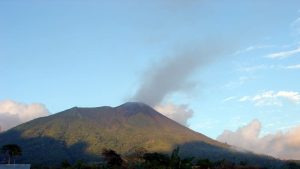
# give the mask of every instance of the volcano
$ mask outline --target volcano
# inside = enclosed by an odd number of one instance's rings
[[[149,106],[143,103],[133,102],[129,102],[116,107],[111,107],[107,106],[91,108],[83,108],[75,107],[49,116],[36,119],[20,125],[5,132],[0,135],[0,145],[12,143],[20,145],[23,150],[23,155],[18,159],[24,162],[34,164],[59,164],[61,161],[66,160],[73,162],[80,160],[91,162],[99,161],[101,158],[101,153],[104,148],[112,149],[123,155],[137,148],[143,148],[150,152],[155,152],[170,153],[175,147],[179,146],[181,155],[186,157],[191,156],[199,158],[207,158],[216,160],[221,159],[226,159],[234,161],[239,161],[246,160],[249,162],[272,165],[280,162],[272,157],[258,155],[248,152],[241,152],[234,149],[229,145],[221,143],[202,134],[194,131],[166,117]]]

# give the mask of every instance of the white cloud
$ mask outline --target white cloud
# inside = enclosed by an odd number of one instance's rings
[[[266,56],[266,57],[274,59],[281,59],[292,56],[293,55],[300,53],[300,47],[297,48],[293,50],[285,51],[284,51],[273,53]]]
[[[291,101],[292,102],[297,103],[295,104],[300,104],[300,94],[298,92],[290,91],[280,91],[275,95],[278,97],[282,97],[287,99]]]
[[[252,77],[243,76],[239,77],[237,80],[229,81],[226,85],[225,83],[224,88],[229,88],[231,89],[239,87],[243,85],[247,82],[251,80],[255,79],[255,77]]]
[[[181,104],[183,105],[177,105],[170,103],[167,104],[161,104],[157,106],[155,106],[155,109],[159,112],[171,119],[183,125],[188,126],[188,119],[192,117],[194,113],[188,106],[188,105]]]
[[[4,100],[6,101],[0,101],[0,129],[3,131],[9,129],[18,125],[25,122],[29,121],[38,117],[46,116],[50,114],[49,113],[45,106],[41,104],[36,103],[28,104],[21,103],[9,100]]]
[[[273,134],[269,134],[261,137],[260,135],[261,133],[262,125],[259,120],[256,119],[244,126],[239,128],[235,131],[225,130],[221,135],[217,137],[217,140],[227,143],[240,148],[250,150],[254,152],[259,153],[270,155],[278,158],[285,159],[293,159],[300,160],[300,134],[299,136],[300,130],[300,125],[296,126],[298,127],[291,128],[285,132],[279,131]]]
[[[228,97],[222,100],[222,102],[226,102],[236,99],[236,97],[235,96],[232,96]]]
[[[280,105],[278,106],[282,105],[278,98],[277,94],[272,91],[267,91],[265,92],[264,92],[260,94],[256,95],[252,97],[252,101],[254,102],[256,106],[265,106]]]
[[[229,131],[230,130],[226,130],[216,139],[223,142],[226,142],[235,146],[236,146],[252,150],[254,146],[253,146],[250,144],[247,143],[251,141],[253,144],[253,142],[259,135],[261,129],[261,125],[259,121],[255,119],[250,123],[245,126],[240,128],[235,132]],[[247,142],[246,142],[243,140],[247,140]],[[242,139],[243,141],[241,141]]]
[[[23,122],[21,122],[19,117],[17,116],[19,115],[14,114],[4,113],[0,113],[0,132],[1,132],[16,126],[17,124],[21,124]]]
[[[295,64],[297,65],[293,65],[285,66],[286,69],[300,69],[300,64]]]
[[[241,97],[238,101],[242,102],[246,101],[251,100],[251,97],[249,96],[245,96]]]
[[[255,50],[261,49],[274,47],[274,45],[250,45],[252,46],[248,46],[248,47],[244,49],[238,50],[233,54],[236,55],[237,55],[249,52]]]
[[[288,101],[295,104],[300,104],[300,93],[293,91],[280,91],[276,92],[272,91],[266,91],[264,92],[263,92],[254,96],[245,96],[241,97],[238,101],[242,102],[249,101],[253,102],[256,106],[281,106],[283,103],[283,101]]]
[[[263,70],[274,70],[291,69],[300,69],[300,64],[290,65],[285,66],[283,65],[272,65],[262,64],[260,65],[253,65],[249,66],[241,65],[239,66],[238,71],[243,72],[250,73]]]
[[[261,70],[268,70],[275,69],[273,70],[289,69],[300,69],[300,64],[290,65],[286,66],[280,65],[267,65],[264,64],[260,65],[255,65],[249,66],[241,65],[238,69],[238,71],[249,73]]]
[[[283,67],[279,65],[260,64],[262,65],[253,65],[249,66],[241,65],[238,69],[239,71],[244,72],[250,73],[253,72],[263,70],[279,69],[280,69]]]
[[[253,72],[258,70],[267,69],[270,67],[266,65],[255,65],[253,66],[246,66],[248,67],[244,66],[240,67],[239,70],[239,71],[246,72]]]
[[[300,34],[300,18],[297,18],[296,20],[292,22],[291,27],[295,30],[297,34]]]

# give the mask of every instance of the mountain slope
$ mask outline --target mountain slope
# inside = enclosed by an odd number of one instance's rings
[[[18,126],[0,135],[0,145],[11,143],[15,143],[20,144],[24,151],[22,161],[33,163],[50,164],[58,163],[65,159],[73,162],[80,159],[84,159],[88,161],[98,161],[103,148],[110,148],[115,150],[120,153],[125,153],[136,147],[143,147],[149,151],[166,152],[170,152],[175,146],[181,146],[182,155],[186,156],[207,157],[215,159],[232,158],[240,160],[249,159],[259,160],[262,162],[273,163],[274,159],[265,157],[259,157],[253,154],[245,153],[241,153],[233,150],[227,145],[216,141],[183,126],[157,112],[146,104],[130,102],[117,107],[112,107],[82,108],[75,107],[50,116],[36,119]]]

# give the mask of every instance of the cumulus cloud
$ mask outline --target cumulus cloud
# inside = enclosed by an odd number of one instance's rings
[[[133,97],[133,100],[140,101],[155,107],[155,106],[163,113],[167,114],[171,118],[183,124],[187,124],[187,119],[193,115],[192,111],[188,109],[188,105],[179,105],[169,104],[163,105],[162,101],[164,101],[166,97],[176,92],[190,90],[197,85],[189,81],[189,77],[198,69],[210,63],[218,58],[222,53],[224,48],[219,42],[215,41],[206,41],[197,45],[191,45],[180,47],[175,50],[175,54],[171,57],[166,57],[159,61],[161,62],[151,66],[145,73],[141,81],[140,85],[138,89]]]
[[[193,110],[188,107],[189,106],[185,104],[177,105],[170,103],[169,104],[165,104],[159,105],[154,107],[156,110],[169,118],[174,120],[183,125],[188,126],[188,119],[192,117],[194,113]]]
[[[14,114],[12,114],[4,113],[0,112],[0,132],[1,132],[16,126],[17,125],[22,123],[19,118],[18,115]]]
[[[7,130],[20,124],[31,120],[36,118],[49,115],[49,113],[45,106],[42,104],[34,103],[30,104],[26,104],[13,101],[9,100],[4,100],[6,101],[0,101],[0,127],[1,131]]]
[[[226,143],[230,144],[239,148],[250,150],[254,152],[262,154],[266,154],[272,156],[283,159],[293,159],[300,160],[299,153],[300,155],[300,125],[296,126],[297,127],[292,128],[285,132],[279,131],[273,134],[269,134],[264,136],[260,136],[262,125],[259,120],[256,119],[248,124],[234,131],[225,130],[221,135],[217,137],[217,140]]]
[[[252,150],[255,148],[255,144],[256,140],[259,136],[261,128],[261,123],[256,119],[254,120],[245,126],[242,127],[238,129],[234,132],[227,130],[226,130],[216,139],[223,142],[226,142],[232,145]],[[251,142],[251,144],[248,143]]]
[[[272,91],[266,91],[264,92],[263,92],[254,96],[244,96],[239,99],[240,102],[250,101],[254,103],[256,107],[257,106],[280,106],[282,105],[284,100],[296,104],[300,104],[300,94],[299,92],[291,91],[280,91],[276,92]]]
[[[287,51],[283,51],[274,53],[272,53],[266,56],[266,57],[274,59],[281,59],[289,57],[296,54],[300,53],[300,47],[297,48],[292,50]]]

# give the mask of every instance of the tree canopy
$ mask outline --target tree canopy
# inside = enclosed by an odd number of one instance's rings
[[[1,148],[1,153],[8,157],[7,163],[10,164],[11,162],[12,157],[13,159],[15,164],[15,157],[20,156],[22,155],[22,151],[21,147],[16,144],[5,144],[7,145],[3,145]]]

